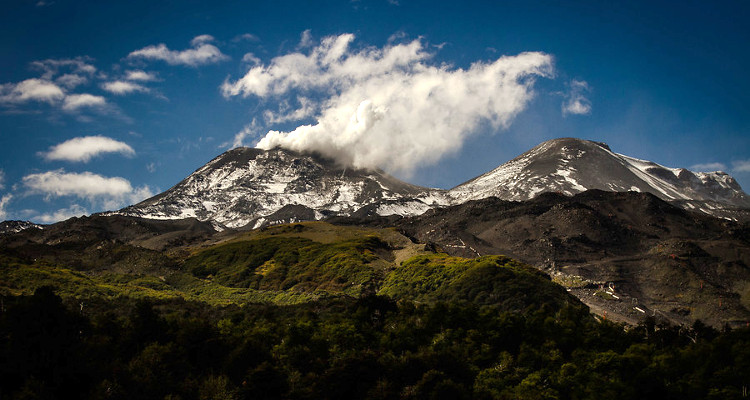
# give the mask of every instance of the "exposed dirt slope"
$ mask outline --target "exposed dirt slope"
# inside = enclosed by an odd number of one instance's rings
[[[433,244],[451,254],[465,256],[504,254],[546,270],[594,309],[606,310],[611,317],[635,320],[648,314],[662,317],[678,323],[689,323],[696,318],[715,325],[727,323],[744,325],[750,318],[750,232],[749,226],[679,209],[650,194],[632,192],[616,193],[593,190],[571,197],[548,193],[526,202],[510,202],[491,198],[431,211],[421,216],[402,220],[397,224],[414,240]],[[606,290],[611,285],[615,290]]]

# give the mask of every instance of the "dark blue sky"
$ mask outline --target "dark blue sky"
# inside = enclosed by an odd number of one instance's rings
[[[117,208],[167,189],[236,142],[236,135],[248,127],[243,143],[252,146],[270,130],[290,132],[301,125],[316,124],[347,108],[346,99],[372,96],[375,109],[394,111],[398,91],[419,80],[421,71],[440,71],[443,86],[475,65],[491,65],[501,57],[533,52],[549,56],[549,73],[531,73],[523,94],[528,96],[507,113],[459,112],[455,137],[447,133],[449,148],[413,158],[413,165],[393,171],[401,178],[420,185],[449,188],[495,167],[546,139],[570,136],[605,141],[617,152],[675,167],[728,171],[747,189],[750,185],[750,61],[748,57],[750,3],[742,1],[693,2],[511,1],[285,1],[263,2],[229,1],[156,1],[8,0],[0,8],[0,137],[0,219],[28,219],[47,223],[71,216]],[[425,55],[403,66],[402,80],[390,95],[362,87],[385,83],[389,75],[373,73],[364,78],[334,73],[333,65],[291,88],[269,93],[254,89],[229,94],[221,85],[238,85],[252,67],[265,68],[294,52],[310,59],[326,37],[339,38],[348,33],[355,35],[341,59],[370,53],[361,70],[370,71],[379,58],[372,53],[417,42]],[[429,102],[416,105],[413,126],[444,108]],[[508,93],[491,92],[479,106],[508,101]],[[385,169],[397,164],[389,158],[374,158]],[[300,96],[308,107],[296,120],[290,115],[302,107]],[[386,123],[404,120],[386,113]],[[507,116],[506,126],[491,123]],[[387,140],[399,140],[397,129]],[[470,87],[472,77],[460,77]]]

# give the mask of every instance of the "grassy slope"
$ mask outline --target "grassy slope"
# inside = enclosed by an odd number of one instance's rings
[[[450,302],[466,302],[482,305],[497,305],[506,310],[519,311],[531,306],[548,305],[555,309],[566,303],[579,304],[561,287],[554,283],[545,275],[531,267],[503,256],[486,256],[474,259],[467,259],[440,254],[433,254],[412,257],[387,276],[379,293],[395,298],[408,298],[423,302],[445,301]]]
[[[53,285],[62,297],[85,298],[138,298],[169,299],[180,298],[216,305],[257,303],[296,304],[332,296],[357,296],[376,292],[396,298],[404,298],[423,302],[446,301],[464,301],[479,304],[495,304],[510,310],[520,310],[532,305],[547,304],[557,306],[574,300],[560,287],[532,268],[501,256],[484,257],[472,260],[425,252],[423,246],[414,244],[394,230],[335,226],[319,222],[278,226],[244,233],[208,247],[194,248],[183,259],[173,259],[174,268],[153,270],[146,265],[132,265],[132,274],[118,262],[118,268],[82,271],[64,262],[56,263],[53,258],[46,257],[41,260],[25,260],[4,255],[0,262],[0,294],[8,295],[29,294],[42,285]],[[135,264],[149,259],[130,258]]]

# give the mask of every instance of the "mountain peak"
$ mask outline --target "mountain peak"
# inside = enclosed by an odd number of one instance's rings
[[[624,191],[635,191],[651,193],[667,201],[682,202],[690,201],[709,202],[716,206],[750,208],[750,199],[731,176],[721,172],[713,173],[694,172],[683,168],[669,168],[650,161],[642,160],[613,152],[607,144],[574,138],[560,138],[543,142],[525,153],[489,172],[460,185],[450,191],[453,198],[477,199],[493,196],[508,200],[528,200],[543,192],[557,192],[567,195],[573,195],[589,189],[596,189],[619,192]]]
[[[275,223],[314,219],[335,215],[350,215],[362,207],[375,208],[380,215],[398,214],[407,215],[422,213],[442,198],[437,191],[405,183],[380,171],[340,167],[332,160],[313,154],[305,154],[277,147],[270,150],[242,147],[237,147],[218,156],[166,192],[119,211],[118,214],[160,219],[194,218],[216,222],[219,229],[223,226],[235,228],[247,225],[254,227]]]
[[[730,218],[747,218],[747,211],[734,210],[738,208],[750,208],[750,199],[731,176],[721,172],[711,173],[693,172],[683,168],[668,168],[653,162],[614,153],[606,143],[572,138],[560,138],[543,142],[525,153],[489,172],[447,191],[424,188],[400,181],[382,171],[350,168],[339,165],[333,160],[314,154],[305,154],[277,147],[270,150],[242,147],[232,149],[218,156],[166,192],[116,212],[125,215],[157,219],[195,218],[213,222],[217,228],[259,227],[270,224],[325,218],[330,216],[393,215],[409,216],[423,213],[431,208],[494,196],[506,200],[529,200],[543,193],[551,192],[569,196],[591,189],[619,192],[635,191],[649,193],[687,209]]]

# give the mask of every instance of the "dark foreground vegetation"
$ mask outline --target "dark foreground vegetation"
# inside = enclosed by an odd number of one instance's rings
[[[297,305],[272,305],[216,306],[179,299],[110,301],[83,305],[59,298],[50,287],[41,287],[32,295],[3,297],[0,319],[0,399],[11,399],[523,399],[719,399],[742,398],[745,386],[750,385],[750,329],[716,331],[697,322],[692,328],[657,327],[650,321],[629,330],[611,322],[594,320],[583,306],[571,305],[556,309],[543,306],[519,312],[461,302],[423,304],[409,300],[393,301],[389,297],[370,295],[325,299]]]

